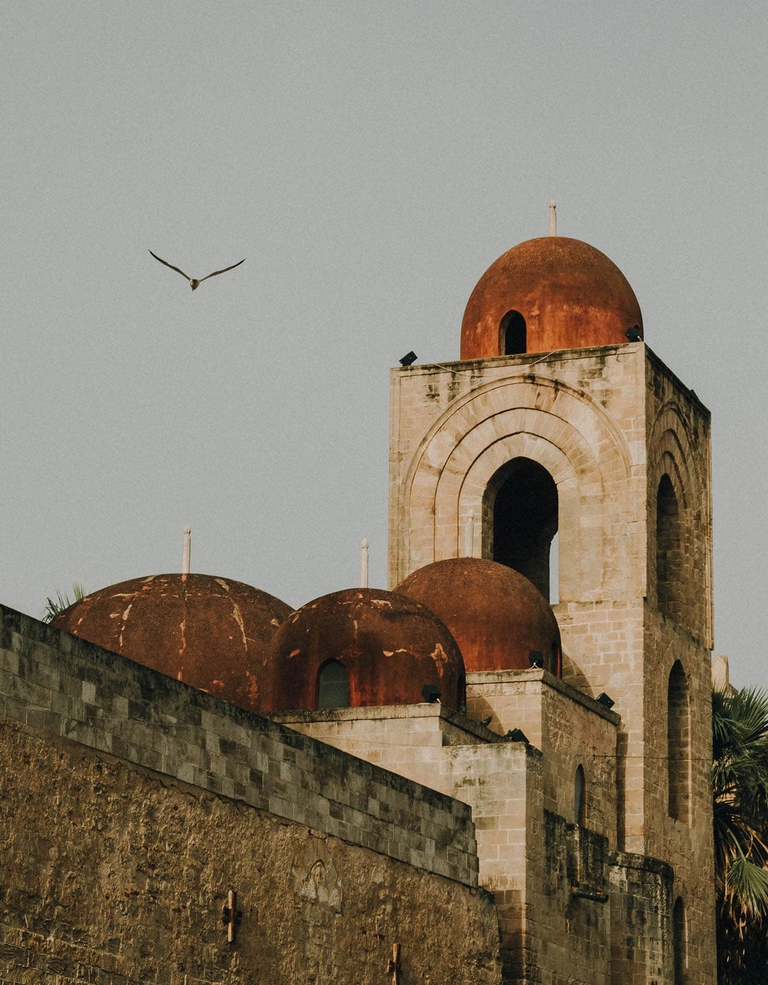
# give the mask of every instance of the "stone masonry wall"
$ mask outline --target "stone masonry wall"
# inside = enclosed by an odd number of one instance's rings
[[[333,749],[259,716],[239,709],[202,692],[10,610],[0,606],[0,717],[20,721],[186,782],[469,885],[477,886],[477,857],[470,809],[465,805]]]
[[[131,763],[41,729],[0,719],[0,982],[18,985],[371,985],[392,980],[388,968],[395,942],[401,945],[402,981],[439,985],[500,985],[498,921],[491,895],[252,806]],[[230,889],[236,891],[241,920],[230,945],[221,915]]]
[[[544,670],[533,669],[525,671],[505,671],[467,674],[467,709],[471,718],[482,719],[492,712],[491,728],[503,735],[510,729],[520,728],[534,747],[544,754],[543,780],[545,809],[572,820],[575,801],[575,773],[580,764],[584,770],[586,823],[589,828],[607,836],[613,846],[616,840],[616,760],[618,715]]]

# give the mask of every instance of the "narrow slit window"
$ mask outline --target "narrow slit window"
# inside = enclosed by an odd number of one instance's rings
[[[575,773],[574,792],[574,818],[576,823],[581,826],[585,825],[586,808],[585,799],[585,776],[583,767],[580,763]]]

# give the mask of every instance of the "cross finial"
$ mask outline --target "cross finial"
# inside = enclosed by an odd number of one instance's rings
[[[553,199],[549,204],[549,236],[557,236],[556,202]]]
[[[392,985],[400,985],[401,980],[400,975],[402,968],[400,960],[400,944],[396,942],[393,946],[393,955],[388,965],[388,971],[391,975],[391,981]]]
[[[242,919],[242,911],[237,909],[237,895],[235,891],[229,890],[227,896],[227,901],[222,910],[222,923],[227,927],[227,942],[234,945],[236,936],[236,930]]]

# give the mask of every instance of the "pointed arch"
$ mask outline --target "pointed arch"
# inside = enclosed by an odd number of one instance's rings
[[[392,524],[393,544],[390,579],[395,585],[419,566],[465,553],[466,530],[471,516],[482,516],[487,487],[498,470],[516,458],[527,458],[543,467],[553,479],[558,495],[559,600],[643,597],[646,593],[645,574],[640,565],[628,570],[621,557],[605,550],[605,538],[621,535],[642,536],[637,526],[628,526],[626,486],[635,482],[629,445],[617,425],[591,396],[553,379],[524,374],[491,381],[451,403],[429,429],[415,451],[398,492],[397,516],[407,516],[407,524]],[[476,556],[493,556],[487,531],[476,524],[472,553]],[[644,478],[637,472],[638,493]],[[640,544],[627,549],[641,550]]]

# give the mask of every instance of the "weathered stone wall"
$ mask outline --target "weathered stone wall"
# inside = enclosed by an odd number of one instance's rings
[[[400,943],[406,981],[499,983],[498,919],[490,896],[477,888],[476,846],[470,807],[400,777],[9,610],[0,611],[0,981],[54,985],[203,985],[237,985],[254,982],[371,985],[385,979],[393,943]],[[228,889],[236,890],[243,916],[235,946],[227,945],[220,916]]]
[[[246,712],[195,689],[10,610],[0,607],[0,715],[32,725],[206,789],[468,884],[477,886],[477,862],[471,812],[466,806],[367,763],[363,763],[256,714]]]
[[[44,985],[242,985],[267,982],[271,985],[371,985],[389,980],[387,969],[394,942],[401,943],[404,982],[498,985],[498,924],[492,896],[261,810],[26,725],[0,720],[2,795],[0,802],[0,982]],[[229,890],[235,890],[242,917],[233,945],[228,944],[221,913]]]
[[[268,716],[302,733],[403,776],[453,797],[441,778],[446,747],[457,745],[475,745],[501,740],[499,736],[484,727],[437,703],[414,705],[328,709],[305,712],[288,712],[272,713]]]
[[[616,766],[618,715],[544,670],[534,669],[525,671],[505,671],[467,674],[467,707],[470,717],[481,720],[492,714],[490,727],[503,735],[510,729],[520,728],[533,746],[544,754],[543,776],[545,809],[572,820],[575,801],[574,783],[577,766],[583,766],[585,782],[586,827],[606,835],[615,845],[617,817]]]
[[[673,873],[670,866],[656,860],[630,853],[613,852],[609,859],[609,876],[611,900],[611,963],[612,985],[659,985],[675,982],[673,967],[674,962],[672,937]],[[714,980],[714,965],[708,968],[700,968],[686,980],[696,984]]]
[[[655,608],[659,608],[658,575],[656,562],[657,540],[656,508],[660,480],[665,473],[670,478],[676,501],[678,537],[673,544],[664,545],[676,572],[669,589],[668,615],[708,649],[713,647],[711,433],[710,413],[692,392],[649,350],[646,365],[647,491],[648,512],[653,521],[648,523],[648,599]]]

